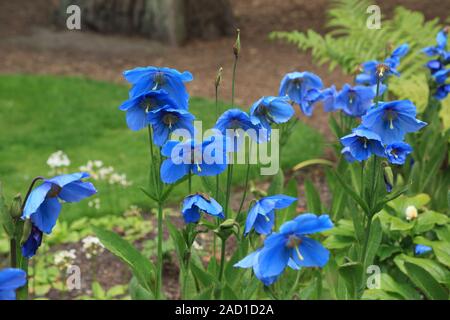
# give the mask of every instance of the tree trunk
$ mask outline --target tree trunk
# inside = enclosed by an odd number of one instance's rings
[[[234,19],[229,0],[60,0],[57,16],[58,23],[65,26],[68,16],[66,12],[68,5],[78,5],[81,10],[81,28],[104,33],[109,33],[141,35],[154,39],[177,45],[181,44],[190,39],[198,38],[205,39],[212,39],[233,33]]]

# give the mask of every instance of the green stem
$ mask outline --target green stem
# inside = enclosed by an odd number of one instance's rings
[[[162,203],[158,203],[158,230],[157,241],[158,239],[157,248],[157,271],[156,294],[156,299],[160,299],[163,296],[162,291],[162,279],[163,257],[162,247],[163,237],[163,208]]]
[[[251,148],[252,141],[249,141],[249,150],[248,161],[246,169],[246,175],[244,187],[244,191],[242,199],[239,207],[236,219],[239,217],[241,212],[246,198],[249,180],[250,166]]]
[[[226,192],[225,209],[224,213],[225,215],[225,219],[228,219],[229,215],[229,211],[230,203],[229,205],[231,192],[231,187],[233,172],[233,164],[228,164],[227,173],[227,187]]]
[[[238,61],[238,57],[236,54],[235,57],[233,66],[232,83],[232,95],[231,108],[235,107],[234,106],[235,89],[235,85],[236,71]]]
[[[224,272],[225,262],[226,244],[226,240],[224,239],[220,239],[222,240],[221,249],[221,254],[220,269],[219,278],[219,282],[222,282]]]
[[[150,148],[150,157],[152,169],[153,173],[152,174],[153,184],[157,192],[159,198],[160,195],[160,185],[158,180],[157,179],[157,171],[156,162],[154,156],[154,146],[152,134],[152,129],[150,125],[148,127],[148,136]]]

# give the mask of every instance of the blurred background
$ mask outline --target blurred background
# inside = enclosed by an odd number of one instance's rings
[[[245,110],[263,95],[277,95],[280,80],[286,72],[308,70],[319,75],[327,86],[334,84],[339,87],[352,79],[351,70],[364,59],[377,57],[346,53],[325,41],[323,36],[344,37],[354,21],[356,27],[365,24],[368,1],[342,0],[78,0],[71,1],[58,0],[0,0],[0,180],[7,198],[26,191],[29,181],[36,176],[83,170],[91,172],[99,189],[99,195],[89,202],[65,208],[58,228],[47,243],[56,250],[70,248],[90,231],[85,227],[91,223],[112,228],[132,240],[153,237],[152,219],[144,219],[153,206],[138,188],[147,184],[147,154],[146,134],[127,130],[124,114],[117,108],[128,96],[128,86],[122,76],[122,71],[139,66],[164,66],[192,72],[195,80],[186,85],[191,96],[190,107],[192,112],[204,122],[203,128],[214,125],[214,81],[218,67],[224,68],[219,100],[223,110],[228,106],[231,94],[232,49],[236,27],[241,30],[242,50],[237,72],[236,103]],[[384,47],[420,37],[420,45],[432,45],[439,26],[449,23],[450,1],[434,0],[377,1],[383,16],[381,31],[386,20],[391,31],[396,28],[406,30],[408,34],[398,33],[395,39],[371,37],[364,27],[358,39],[365,38],[362,47]],[[321,108],[317,108],[311,118],[300,116],[302,121],[291,138],[291,147],[286,149],[282,164],[288,175],[292,166],[301,161],[319,157],[330,157],[325,150],[329,136],[328,119]],[[110,278],[127,279],[127,270],[118,266],[113,258],[106,253],[104,259],[110,267],[103,269],[99,282],[111,290]],[[52,296],[52,279],[58,276],[54,270],[34,282],[36,295]],[[76,3],[81,9],[81,30],[67,30],[67,6]],[[308,171],[298,176],[300,200],[302,195],[302,181],[308,177],[326,195],[321,172]],[[314,34],[300,41],[270,34],[274,31],[296,31],[303,32],[314,29]],[[178,214],[178,202],[185,193],[181,190],[175,190],[169,214]],[[235,187],[238,191],[243,170],[237,170]],[[112,292],[96,292],[105,296],[123,293],[120,287]],[[266,188],[265,180],[254,180],[257,187]],[[418,56],[410,61],[420,67],[422,59]],[[0,252],[5,252],[8,245],[0,240]],[[194,181],[194,191],[201,188],[199,181]],[[169,293],[176,297],[178,290],[169,288]],[[94,295],[90,286],[86,292]],[[298,210],[303,210],[301,199]]]

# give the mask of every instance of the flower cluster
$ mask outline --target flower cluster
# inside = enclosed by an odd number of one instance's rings
[[[122,173],[119,173],[115,171],[114,167],[110,166],[104,166],[103,161],[99,160],[89,160],[87,163],[79,168],[80,171],[89,173],[93,180],[105,181],[111,185],[118,185],[124,187],[132,186],[132,182],[128,180],[126,174]]]
[[[63,272],[73,265],[76,259],[76,251],[73,249],[69,250],[64,250],[57,252],[54,256],[54,263],[57,268],[61,271]]]
[[[50,155],[47,161],[47,165],[51,168],[51,175],[67,173],[66,172],[66,170],[69,165],[70,167],[71,162],[68,156],[62,151],[60,150]]]
[[[83,181],[83,179],[89,177],[88,173],[82,172],[57,176],[50,179],[44,179],[43,183],[31,191],[24,206],[22,215],[22,219],[27,221],[31,226],[27,232],[27,237],[22,246],[22,255],[27,258],[33,257],[41,244],[43,233],[50,234],[56,223],[62,207],[61,201],[68,202],[78,202],[97,193],[97,191],[92,183]]]
[[[83,239],[82,240],[82,250],[85,254],[87,259],[90,259],[99,255],[104,252],[104,246],[101,242],[99,238],[92,236],[88,236]]]
[[[365,62],[362,66],[362,73],[355,78],[356,86],[345,84],[339,93],[333,86],[322,91],[324,107],[326,111],[335,111],[340,110],[349,116],[361,118],[361,124],[353,129],[351,133],[341,138],[341,142],[344,147],[341,152],[348,162],[367,160],[371,155],[386,158],[390,163],[400,165],[404,164],[406,158],[412,151],[412,147],[404,142],[405,135],[419,130],[425,126],[425,122],[416,119],[416,108],[411,101],[407,100],[384,102],[378,101],[387,88],[385,82],[390,75],[399,75],[397,68],[400,63],[400,59],[408,53],[408,44],[403,44],[394,50],[389,57],[382,62],[374,61]]]
[[[450,92],[450,84],[447,80],[450,73],[450,69],[446,69],[446,66],[450,64],[450,51],[447,50],[447,45],[449,28],[447,27],[442,30],[437,34],[436,41],[437,42],[436,46],[431,46],[423,49],[423,52],[427,55],[434,58],[427,63],[428,70],[429,69],[436,86],[434,93],[434,97],[439,100],[445,99]]]

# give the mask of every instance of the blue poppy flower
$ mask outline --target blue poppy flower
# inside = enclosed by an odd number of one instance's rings
[[[375,133],[371,131],[366,128],[360,126],[360,127],[354,129],[352,133],[340,139],[342,144],[349,149],[344,150],[350,153],[352,157],[358,161],[362,161],[366,160],[373,154],[378,155],[376,156],[384,157],[384,149],[379,136]]]
[[[213,176],[222,173],[228,165],[225,142],[222,135],[217,135],[206,139],[200,143],[190,140],[183,142],[169,140],[162,148],[161,154],[168,158],[163,161],[160,170],[161,178],[164,183],[173,184],[185,176],[190,172],[200,176]]]
[[[293,72],[285,75],[280,84],[279,92],[279,96],[287,96],[293,101],[299,105],[301,105],[305,96],[309,90],[314,89],[322,89],[323,85],[322,81],[320,77],[310,72]]]
[[[43,234],[43,232],[33,225],[29,236],[27,240],[22,244],[21,248],[22,254],[24,257],[29,259],[33,257],[36,253],[42,242]]]
[[[27,280],[27,276],[24,270],[13,268],[8,268],[0,270],[0,300],[16,300],[16,295],[15,291],[19,288],[25,285]]]
[[[233,141],[234,151],[236,151],[238,146],[242,144],[245,138],[245,135],[240,133],[244,132],[248,134],[253,140],[258,142],[262,142],[267,140],[267,134],[266,130],[259,125],[253,124],[251,120],[249,115],[245,112],[239,109],[229,109],[222,114],[218,119],[214,127],[219,130],[224,136],[229,134],[231,132],[227,130],[232,130],[232,137],[228,137],[230,142]]]
[[[430,71],[432,75],[433,75],[440,70],[442,70],[444,66],[441,61],[437,60],[429,60],[426,65],[427,67]]]
[[[123,103],[119,108],[122,111],[126,111],[126,119],[128,127],[132,130],[138,131],[148,126],[149,122],[148,118],[148,114],[150,111],[158,109],[165,106],[169,106],[173,108],[177,108],[174,101],[170,98],[167,92],[163,90],[157,90],[155,91],[149,91],[133,97]]]
[[[426,123],[415,118],[416,116],[416,108],[412,102],[408,100],[397,100],[399,101],[384,102],[380,102],[378,106],[370,109],[362,118],[362,125],[367,128],[378,134],[384,144],[389,144],[400,141],[403,141],[406,133],[415,132],[424,127]]]
[[[361,65],[362,72],[356,76],[355,81],[357,84],[368,85],[376,85],[378,81],[383,82],[387,78],[392,75],[400,76],[400,73],[396,70],[400,63],[400,59],[408,52],[409,48],[408,44],[404,44],[394,50],[391,55],[382,62],[374,60],[368,61]]]
[[[270,133],[272,123],[284,123],[288,121],[294,114],[294,110],[288,101],[288,98],[284,97],[276,97],[270,96],[268,97],[263,97],[253,104],[250,110],[250,119],[254,125],[260,125],[264,128]]]
[[[294,201],[298,200],[296,198],[283,195],[279,194],[262,198],[255,203],[250,210],[247,217],[245,227],[244,235],[247,235],[253,227],[257,233],[262,234],[267,234],[271,233],[275,220],[275,210],[283,209],[291,205]]]
[[[254,274],[265,286],[269,286],[277,280],[279,276],[263,277],[260,270],[261,270],[260,265],[258,262],[260,252],[262,248],[261,248],[251,253],[246,257],[234,265],[234,267],[245,268],[253,268]],[[296,264],[292,258],[289,258],[288,263],[288,267],[294,270],[300,270],[300,267]]]
[[[327,112],[332,112],[336,111],[340,109],[340,106],[336,104],[336,101],[338,93],[334,84],[332,86],[323,90],[322,92],[324,111]]]
[[[224,215],[223,210],[220,204],[214,199],[206,195],[197,193],[186,197],[183,202],[182,212],[185,223],[195,223],[199,221],[201,217],[201,213],[203,212],[212,216],[224,219]]]
[[[287,222],[282,225],[278,233],[273,233],[265,239],[264,245],[258,252],[254,253],[240,261],[234,266],[243,267],[248,267],[253,266],[256,276],[264,282],[269,283],[273,282],[283,272],[286,267],[291,265],[295,268],[304,267],[321,267],[325,266],[329,258],[329,251],[318,242],[306,236],[308,235],[330,229],[334,226],[328,215],[317,216],[314,214],[306,213],[297,217],[293,220]]]
[[[444,84],[439,86],[438,86],[434,95],[435,98],[439,100],[442,100],[446,98],[450,92],[450,84]]]
[[[448,34],[448,30],[449,29],[445,28],[443,30],[439,31],[436,37],[436,41],[437,45],[435,46],[431,46],[427,47],[422,50],[426,55],[431,56],[440,56],[444,63],[447,63],[450,59],[450,52],[446,51],[447,42]]]
[[[153,131],[153,140],[156,145],[161,146],[166,142],[170,134],[174,131],[178,129],[184,129],[189,131],[191,138],[194,134],[194,130],[193,121],[195,118],[192,114],[185,110],[180,109],[176,109],[168,105],[154,110],[153,110],[148,113],[148,122],[152,125]]]
[[[443,84],[445,83],[447,79],[449,74],[450,74],[450,69],[444,69],[437,71],[434,75],[433,73],[433,78],[434,78],[437,84]]]
[[[44,180],[44,182],[33,190],[30,194],[25,205],[24,210],[22,215],[22,219],[31,219],[33,225],[46,234],[50,234],[55,225],[61,209],[61,204],[58,199],[68,202],[77,202],[85,198],[93,195],[97,192],[92,183],[82,181],[83,178],[86,178],[90,175],[86,173],[75,173],[71,174],[61,175],[50,179]]]
[[[300,104],[300,108],[304,115],[308,116],[308,117],[312,116],[313,110],[314,105],[320,101],[322,101],[324,97],[321,91],[317,89],[310,89],[306,94],[301,105]]]
[[[188,104],[189,96],[185,87],[184,82],[188,82],[193,80],[193,77],[191,73],[186,71],[182,73],[174,69],[163,67],[162,68],[150,66],[148,67],[140,67],[130,70],[125,71],[123,74],[126,80],[133,85],[132,89],[130,91],[130,97],[132,98],[138,96],[151,90],[158,90],[162,89],[168,93],[175,102],[177,107],[183,109],[188,109]]]
[[[424,245],[421,245],[419,244],[415,246],[415,250],[414,250],[416,255],[421,255],[429,252],[432,251],[432,248],[428,246]]]
[[[386,156],[390,163],[399,165],[403,165],[405,162],[407,156],[413,151],[412,147],[408,144],[403,142],[395,142],[386,146],[385,151]]]
[[[340,110],[341,109],[348,115],[356,117],[359,117],[365,114],[370,107],[375,96],[375,93],[372,87],[368,86],[355,86],[353,87],[346,83],[338,94],[336,98],[336,104]]]

